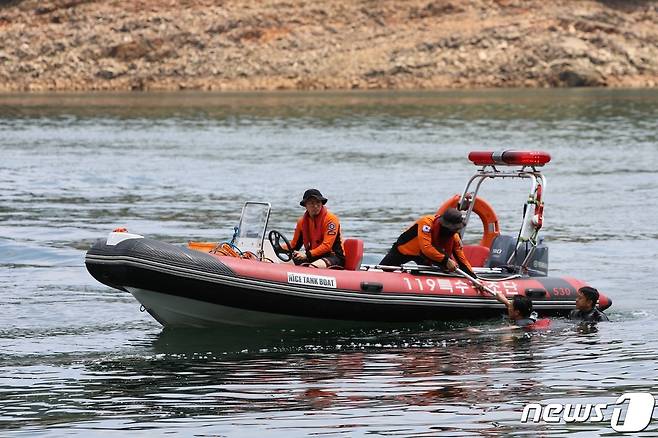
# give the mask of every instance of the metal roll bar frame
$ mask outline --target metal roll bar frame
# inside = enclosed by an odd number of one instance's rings
[[[533,166],[523,166],[519,169],[501,171],[497,169],[495,165],[483,165],[469,180],[464,189],[458,203],[458,210],[466,212],[464,220],[465,225],[460,233],[462,237],[474,207],[478,193],[482,184],[486,179],[509,178],[530,179],[532,184],[524,209],[524,214],[514,251],[506,263],[511,264],[523,244],[530,243],[531,247],[523,261],[519,267],[523,273],[528,274],[528,264],[538,246],[538,233],[542,226],[542,221],[534,222],[535,210],[527,207],[530,205],[543,206],[543,195],[547,184],[545,176]],[[470,192],[471,187],[476,181],[475,190]]]

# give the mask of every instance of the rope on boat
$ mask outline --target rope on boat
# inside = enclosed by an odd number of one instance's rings
[[[239,258],[243,258],[242,257],[244,253],[233,243],[225,242],[219,244],[214,248],[209,253]]]
[[[379,269],[390,272],[404,272],[424,274],[437,276],[454,277],[464,277],[461,275],[455,275],[455,273],[447,272],[436,267],[426,265],[404,264],[401,266],[375,265],[363,265],[362,267],[366,270],[375,269]],[[478,278],[488,281],[506,281],[523,277],[519,274],[513,274],[503,277],[498,276],[502,272],[498,271],[499,272],[489,272],[490,276],[485,275],[488,273],[478,272]],[[490,277],[494,275],[497,277]]]
[[[237,258],[253,260],[260,261],[260,258],[254,253],[250,251],[241,251],[237,246],[232,243],[226,242],[219,244],[214,248],[209,253],[222,255]],[[265,260],[272,262],[271,260],[267,259]]]

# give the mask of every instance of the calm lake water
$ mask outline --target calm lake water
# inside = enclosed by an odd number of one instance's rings
[[[648,392],[658,396],[658,261],[658,90],[508,90],[475,92],[407,93],[1,95],[0,105],[0,437],[79,436],[228,436],[232,437],[349,436],[591,436],[613,434],[608,409],[604,422],[521,424],[520,417],[526,403],[614,403],[623,392]],[[329,200],[328,206],[341,217],[344,234],[366,240],[367,261],[377,261],[402,230],[422,214],[432,213],[445,199],[462,190],[475,168],[465,159],[470,150],[545,149],[554,157],[548,166],[544,236],[549,245],[551,274],[581,277],[614,299],[609,323],[587,328],[556,319],[550,332],[506,335],[489,331],[504,324],[502,319],[333,331],[199,330],[163,330],[131,296],[95,282],[83,266],[84,251],[116,226],[176,244],[192,240],[229,240],[245,200],[272,202],[270,226],[291,235],[304,189],[317,186]],[[526,185],[485,183],[482,194],[495,206],[504,232],[515,233],[527,189]],[[658,435],[658,409],[650,426],[638,436]],[[467,325],[478,325],[483,334],[466,333]]]

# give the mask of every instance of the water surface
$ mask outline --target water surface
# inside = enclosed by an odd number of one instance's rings
[[[623,392],[642,391],[658,394],[656,278],[658,253],[658,121],[658,92],[643,90],[445,91],[441,93],[104,94],[0,95],[0,375],[0,436],[307,436],[496,436],[500,435],[587,436],[612,433],[610,423],[527,425],[518,421],[525,403],[613,403]],[[305,188],[319,187],[341,219],[345,235],[365,239],[367,260],[377,262],[402,229],[461,190],[474,169],[465,159],[470,149],[546,149],[554,158],[544,171],[548,179],[544,236],[550,247],[550,272],[584,279],[613,298],[610,323],[591,328],[556,320],[550,332],[528,335],[491,333],[503,320],[424,324],[330,331],[230,330],[162,330],[131,296],[96,283],[83,268],[84,250],[116,226],[173,243],[229,239],[244,200],[269,201],[273,207],[270,226],[290,235],[301,210],[298,203]],[[516,232],[527,186],[485,183],[482,194],[495,206],[504,232]],[[463,331],[471,323],[486,331],[479,336]],[[658,430],[656,418],[643,435],[654,436]]]

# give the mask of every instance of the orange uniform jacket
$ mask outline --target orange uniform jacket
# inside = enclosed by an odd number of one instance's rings
[[[321,241],[317,242],[311,242],[310,255],[310,260],[314,261],[320,258],[330,255],[335,255],[344,259],[344,251],[340,231],[340,223],[338,217],[329,211],[327,211],[322,226],[323,232]],[[292,249],[299,250],[303,246],[304,240],[302,235],[303,231],[304,214],[297,222],[293,238],[291,242]],[[313,221],[311,221],[311,226],[313,225]]]
[[[466,267],[469,272],[474,272],[464,253],[459,233],[456,233],[439,248],[435,247],[432,243],[432,225],[435,218],[432,214],[422,217],[403,233],[399,237],[396,243],[397,250],[402,254],[412,256],[423,256],[433,262],[441,264],[445,263],[448,257],[453,256],[461,268]]]

